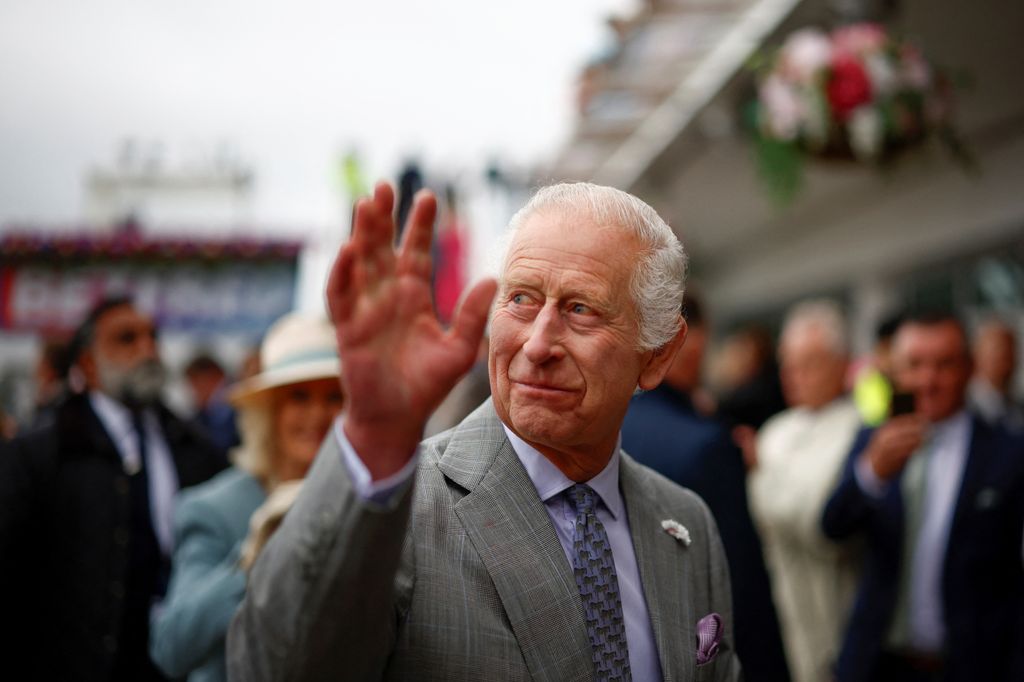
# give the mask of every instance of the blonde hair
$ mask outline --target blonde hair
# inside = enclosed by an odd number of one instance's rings
[[[275,450],[273,420],[273,401],[269,395],[265,399],[239,407],[237,411],[238,428],[242,443],[231,452],[231,459],[236,466],[252,475],[269,491],[277,482],[274,473],[274,456]]]

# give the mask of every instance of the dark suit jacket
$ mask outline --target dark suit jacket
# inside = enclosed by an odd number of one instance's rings
[[[952,681],[997,680],[1023,680],[1024,634],[1024,576],[1020,548],[1024,531],[1024,442],[1003,430],[986,425],[982,419],[972,417],[972,436],[944,559],[942,587],[947,633],[946,679]],[[863,430],[855,441],[839,486],[824,509],[823,528],[827,536],[839,539],[862,533],[869,546],[861,582],[838,663],[838,677],[841,682],[869,680],[883,648],[895,607],[901,568],[904,514],[899,477],[892,481],[881,501],[870,497],[861,490],[854,476],[854,463],[868,443],[872,430]]]
[[[0,452],[0,599],[4,613],[0,634],[0,659],[11,679],[107,680],[122,634],[120,626],[125,589],[131,521],[128,479],[118,453],[86,396],[73,396],[59,408],[53,425],[5,444]],[[164,407],[157,409],[165,439],[171,451],[181,488],[201,482],[226,466],[226,457]]]
[[[622,428],[622,448],[640,462],[699,495],[708,505],[718,525],[730,569],[735,625],[736,649],[748,682],[790,679],[760,541],[749,514],[742,457],[724,426],[717,421],[699,414],[688,396],[662,383],[658,388],[633,398]]]

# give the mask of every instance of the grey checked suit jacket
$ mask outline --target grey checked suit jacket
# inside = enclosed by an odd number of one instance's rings
[[[593,680],[590,647],[577,585],[546,510],[488,401],[454,429],[424,442],[411,495],[407,490],[393,510],[365,503],[354,493],[333,434],[328,437],[295,504],[253,568],[246,597],[231,627],[228,640],[229,680],[539,680],[558,682]],[[733,649],[728,571],[714,522],[705,505],[693,494],[623,455],[619,477],[665,680],[738,680],[742,677]],[[711,611],[721,614],[728,627],[717,657],[705,666],[696,666],[696,622]],[[661,530],[663,519],[673,519],[689,528],[693,543],[688,547]]]

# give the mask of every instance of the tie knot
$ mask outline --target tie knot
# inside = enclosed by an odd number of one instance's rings
[[[585,484],[576,484],[566,491],[569,500],[577,514],[586,514],[593,513],[595,509],[597,501],[597,494],[592,488]]]

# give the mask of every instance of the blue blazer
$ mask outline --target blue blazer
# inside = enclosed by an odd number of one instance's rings
[[[729,567],[735,625],[736,651],[748,682],[774,682],[790,679],[760,541],[749,513],[742,456],[723,423],[696,412],[689,397],[663,383],[654,390],[635,396],[631,403],[622,427],[622,448],[638,461],[699,495],[707,504],[719,529]]]
[[[945,680],[968,682],[978,680],[1024,680],[1024,569],[1021,556],[1024,533],[1024,441],[973,416],[970,445],[944,559],[942,587],[947,634]],[[876,500],[863,492],[854,478],[854,463],[867,444],[873,430],[865,429],[858,435],[848,458],[842,479],[824,511],[823,528],[827,536],[841,540],[860,533],[868,543],[864,569],[837,666],[839,682],[869,681],[886,639],[895,607],[901,569],[904,515],[900,479],[893,479],[882,499]]]
[[[187,678],[191,682],[226,681],[225,642],[228,627],[244,595],[247,578],[238,565],[241,544],[247,535],[251,515],[266,499],[266,492],[255,478],[240,469],[230,468],[203,484],[183,493],[178,500],[175,516],[175,547],[170,584],[165,601],[151,624],[150,653],[153,660],[164,673],[173,678]]]

